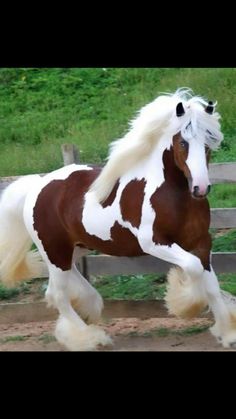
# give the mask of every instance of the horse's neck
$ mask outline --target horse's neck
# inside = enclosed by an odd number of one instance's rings
[[[141,162],[125,174],[122,179],[125,183],[135,178],[139,180],[143,178],[152,184],[153,189],[162,185],[164,181],[168,183],[170,187],[176,188],[180,188],[181,190],[188,189],[188,183],[182,171],[176,166],[174,158],[173,147],[167,148],[163,146],[162,150],[159,148],[156,149],[154,153],[145,160]]]
[[[184,174],[176,165],[174,158],[173,148],[170,148],[170,150],[165,150],[163,154],[164,174],[165,180],[170,186],[172,185],[175,189],[178,188],[184,191],[184,190],[188,189],[188,182]]]

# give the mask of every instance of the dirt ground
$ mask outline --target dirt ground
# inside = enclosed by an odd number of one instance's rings
[[[112,338],[113,342],[113,346],[99,348],[98,351],[187,351],[236,351],[236,349],[224,349],[210,333],[209,328],[212,324],[212,321],[206,318],[200,318],[192,320],[181,320],[174,318],[150,318],[146,320],[125,317],[127,318],[122,318],[106,319],[100,324]],[[55,321],[44,321],[39,322],[0,324],[0,352],[19,351],[67,351],[55,339],[53,334],[55,326]],[[42,301],[43,295],[41,288],[43,281],[37,280],[30,285],[29,291],[13,298],[8,302],[19,303],[17,302],[26,303]]]
[[[98,349],[98,351],[197,351],[226,351],[215,339],[210,333],[208,327],[212,323],[207,319],[197,319],[193,321],[183,321],[169,318],[141,320],[134,318],[114,319],[100,324],[109,334],[113,340],[113,346],[105,348]],[[60,344],[56,342],[53,333],[55,322],[49,321],[43,322],[33,322],[25,324],[17,323],[9,325],[5,324],[0,325],[0,351],[67,351]]]

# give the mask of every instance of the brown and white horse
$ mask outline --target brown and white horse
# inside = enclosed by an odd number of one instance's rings
[[[208,305],[215,316],[215,325],[210,329],[226,348],[236,344],[236,317],[233,308],[223,299],[216,276],[211,265],[211,238],[209,232],[210,216],[209,205],[206,197],[210,189],[208,166],[211,149],[216,149],[221,143],[223,136],[220,130],[219,117],[212,102],[207,103],[203,98],[191,95],[189,91],[180,89],[172,95],[162,95],[141,110],[125,136],[113,143],[107,163],[103,169],[87,165],[72,165],[64,167],[45,176],[31,175],[17,180],[4,191],[0,205],[0,268],[1,280],[8,285],[16,281],[40,276],[44,263],[48,266],[49,280],[46,296],[47,302],[57,308],[60,314],[55,331],[56,339],[71,350],[90,350],[111,341],[102,329],[94,325],[99,320],[103,305],[102,298],[78,271],[76,261],[79,256],[92,249],[106,254],[120,256],[134,256],[149,254],[178,266],[170,270],[166,301],[170,312],[183,317],[194,316]],[[39,251],[30,251],[33,241]]]

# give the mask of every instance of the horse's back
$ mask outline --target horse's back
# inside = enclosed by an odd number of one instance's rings
[[[67,176],[65,176],[65,171],[60,169],[54,173],[48,174],[44,181],[46,184],[43,185],[37,196],[33,210],[33,221],[34,229],[42,243],[44,248],[52,263],[64,269],[69,267],[71,260],[71,254],[75,245],[91,249],[95,249],[103,253],[117,255],[124,255],[131,256],[143,254],[137,239],[128,228],[124,228],[119,222],[116,213],[114,219],[109,226],[109,237],[105,238],[89,232],[84,224],[83,216],[86,211],[85,204],[85,198],[89,188],[101,171],[101,167],[91,166],[77,166],[73,165],[67,168]],[[100,211],[107,217],[106,213],[113,210],[110,208],[116,199],[117,186],[112,193],[110,198],[102,205],[98,204]],[[100,214],[95,207],[90,210],[90,215],[94,220],[95,224],[100,225],[105,230]]]

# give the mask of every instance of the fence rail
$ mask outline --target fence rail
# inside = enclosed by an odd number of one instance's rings
[[[125,257],[116,257],[104,255],[91,255],[81,258],[80,264],[82,272],[88,279],[90,275],[140,274],[151,273],[166,273],[170,267],[170,264],[151,256],[145,256],[129,258]],[[227,183],[236,183],[236,163],[215,163],[209,165],[209,170],[210,180],[212,184]],[[215,208],[211,210],[211,222],[210,227],[219,229],[236,228],[236,208]],[[225,253],[213,253],[212,260],[213,265],[217,273],[229,273],[236,272],[236,252],[229,252]],[[64,165],[75,163],[79,163],[79,152],[75,145],[71,144],[65,144],[61,147]],[[10,183],[19,178],[19,176],[13,176],[9,177],[4,177],[0,178],[0,192],[7,187]],[[47,277],[47,272],[44,272],[43,276]]]
[[[236,163],[234,162],[230,162],[228,163],[213,163],[209,165],[209,173],[210,179],[212,184],[227,183],[235,183],[236,181]]]

